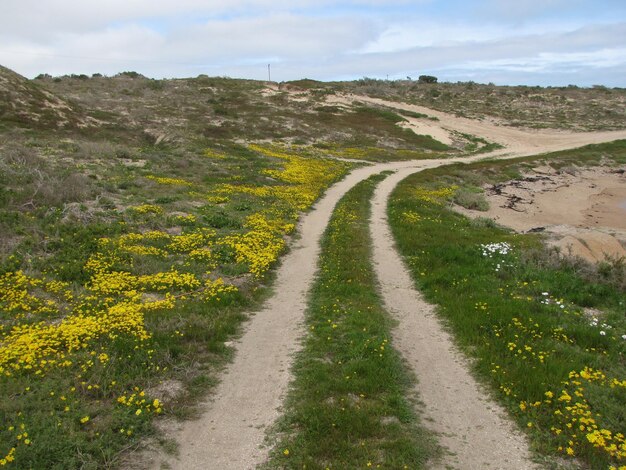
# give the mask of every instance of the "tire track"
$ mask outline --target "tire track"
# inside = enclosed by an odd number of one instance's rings
[[[325,195],[301,221],[298,231],[301,237],[282,260],[275,283],[275,292],[262,309],[251,318],[243,335],[235,344],[236,352],[235,359],[223,376],[210,401],[205,402],[201,419],[185,422],[173,437],[179,442],[179,459],[156,455],[150,467],[157,469],[166,463],[170,468],[183,470],[200,469],[240,470],[253,468],[267,458],[268,449],[262,448],[266,430],[280,416],[279,409],[290,380],[290,370],[294,354],[299,348],[299,340],[305,333],[303,324],[307,301],[307,292],[312,284],[317,267],[320,240],[336,204],[346,192],[359,182],[382,171],[410,167],[414,162],[396,163],[375,165],[358,169],[330,188]]]
[[[448,468],[520,470],[536,468],[531,461],[526,440],[506,415],[505,411],[486,394],[470,374],[468,362],[456,348],[451,337],[444,329],[435,314],[433,306],[425,302],[414,286],[414,282],[395,247],[387,219],[387,208],[389,196],[398,183],[417,170],[411,169],[397,171],[379,184],[373,199],[370,231],[373,244],[373,259],[385,306],[389,313],[400,323],[394,330],[394,347],[400,352],[416,375],[418,383],[416,390],[423,405],[420,412],[424,426],[437,433],[441,443],[449,452],[441,462],[433,463],[433,468]]]

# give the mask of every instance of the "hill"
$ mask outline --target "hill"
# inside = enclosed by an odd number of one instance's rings
[[[95,122],[85,115],[78,107],[59,97],[22,76],[0,65],[0,121],[30,127],[35,127],[43,129],[72,128],[78,128],[92,126]]]

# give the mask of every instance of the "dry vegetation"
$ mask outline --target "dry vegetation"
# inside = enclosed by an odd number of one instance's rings
[[[424,83],[409,80],[389,81],[364,78],[356,81],[327,84],[311,81],[295,82],[300,86],[324,90],[336,90],[417,104],[466,117],[479,119],[496,118],[504,125],[538,128],[552,128],[584,131],[622,129],[626,127],[626,89],[597,86],[590,88],[581,88],[572,85],[563,87],[500,86],[470,82],[446,83]]]

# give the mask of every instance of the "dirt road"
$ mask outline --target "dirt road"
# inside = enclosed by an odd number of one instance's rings
[[[400,180],[411,173],[459,161],[471,161],[493,156],[508,158],[576,147],[587,144],[626,138],[626,132],[570,134],[527,131],[503,128],[487,123],[471,121],[420,107],[390,103],[363,97],[345,97],[347,104],[356,99],[420,112],[440,118],[437,123],[444,131],[451,129],[473,134],[506,145],[505,149],[471,158],[400,162],[373,165],[358,169],[328,190],[326,194],[302,220],[299,226],[300,238],[284,258],[278,270],[274,295],[248,323],[244,334],[236,344],[235,359],[223,376],[211,400],[206,403],[200,419],[184,423],[174,437],[180,445],[180,458],[154,456],[151,465],[156,469],[166,464],[175,469],[250,469],[267,459],[267,449],[261,448],[266,430],[280,414],[280,407],[288,387],[293,356],[299,348],[299,338],[305,334],[303,323],[307,294],[316,273],[320,239],[337,202],[353,186],[371,175],[389,170],[397,173],[386,180],[376,196],[378,205],[372,221],[376,244],[376,260],[388,259],[384,273],[397,272],[400,277],[384,284],[388,305],[408,326],[426,321],[432,336],[430,340],[420,336],[398,337],[398,346],[417,373],[420,393],[435,420],[434,429],[446,432],[458,426],[458,432],[442,437],[442,441],[457,457],[444,463],[454,466],[459,462],[477,462],[476,466],[463,468],[529,468],[526,444],[469,375],[465,363],[455,351],[450,338],[442,332],[429,307],[419,300],[419,294],[413,290],[387,232],[384,210],[387,195]],[[441,352],[436,365],[451,376],[428,374],[421,365],[421,356],[435,337]],[[446,390],[438,402],[427,403],[426,397],[437,391]],[[499,432],[488,438],[479,436],[492,433],[494,427]],[[469,405],[452,407],[452,401]],[[482,465],[487,459],[494,464],[490,467]],[[460,388],[454,389],[452,382],[461,382]]]
[[[416,170],[411,168],[398,171],[384,180],[378,187],[373,199],[370,230],[373,243],[373,259],[385,306],[389,312],[399,322],[393,334],[393,345],[403,356],[418,378],[417,392],[423,405],[421,412],[424,426],[438,434],[440,444],[450,451],[441,462],[433,463],[432,468],[442,468],[522,470],[535,468],[530,459],[527,444],[524,437],[507,418],[505,410],[490,400],[469,373],[467,361],[454,346],[450,336],[441,325],[432,306],[424,301],[414,287],[414,283],[401,258],[394,248],[394,243],[387,221],[387,204],[389,196],[397,184]]]
[[[409,123],[418,129],[422,126],[427,126],[422,133],[428,134],[430,129],[433,137],[448,142],[452,131],[474,135],[504,146],[504,148],[484,155],[495,156],[509,155],[524,156],[569,149],[595,143],[599,143],[626,138],[626,130],[617,131],[574,133],[563,131],[543,129],[539,130],[521,129],[501,126],[489,121],[480,121],[459,117],[446,113],[415,105],[390,101],[359,95],[333,95],[328,98],[328,102],[350,105],[356,101],[384,106],[389,108],[416,112],[439,119],[436,121],[406,117]]]

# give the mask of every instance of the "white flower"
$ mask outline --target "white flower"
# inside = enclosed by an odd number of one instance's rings
[[[482,251],[482,255],[487,257],[492,258],[494,254],[507,255],[511,249],[511,245],[505,242],[499,243],[484,244],[480,246]]]
[[[606,334],[606,332],[602,330],[601,329],[600,334],[601,336],[605,336]]]
[[[622,339],[625,340],[626,340],[626,334],[624,334],[623,336],[622,334]]]

